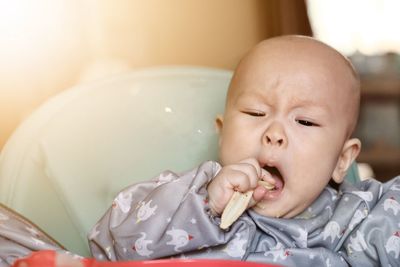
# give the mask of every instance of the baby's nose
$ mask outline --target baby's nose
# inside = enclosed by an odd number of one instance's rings
[[[268,128],[265,133],[263,140],[266,145],[271,145],[281,147],[285,147],[287,144],[287,138],[283,127],[280,123],[276,122],[273,122]]]
[[[282,145],[284,141],[283,138],[278,137],[274,136],[271,136],[271,137],[267,135],[266,137],[267,141],[267,143],[275,145],[279,145],[280,146]]]

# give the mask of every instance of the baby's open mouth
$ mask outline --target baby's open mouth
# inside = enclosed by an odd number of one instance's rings
[[[264,166],[263,169],[270,173],[272,177],[275,181],[275,188],[272,190],[270,191],[280,191],[283,189],[284,185],[284,181],[283,177],[280,172],[279,169],[273,166]]]

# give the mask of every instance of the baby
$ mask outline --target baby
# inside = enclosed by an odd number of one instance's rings
[[[360,94],[360,83],[351,65],[342,55],[325,45],[309,38],[289,37],[269,39],[255,47],[240,63],[233,78],[229,89],[224,117],[216,119],[220,133],[220,162],[224,167],[208,187],[211,209],[217,214],[221,213],[234,189],[245,191],[256,187],[258,179],[268,177],[270,181],[275,182],[276,191],[265,191],[261,185],[254,192],[254,203],[258,203],[253,209],[260,215],[290,218],[300,213],[318,197],[331,178],[337,183],[341,183],[349,166],[359,153],[361,145],[358,139],[350,138],[357,120]]]
[[[217,118],[216,123],[220,133],[219,146],[219,162],[205,162],[193,170],[180,174],[167,171],[149,181],[130,186],[118,195],[112,206],[91,231],[89,239],[93,256],[100,260],[115,260],[150,259],[167,257],[220,258],[282,264],[288,266],[346,266],[350,265],[371,266],[383,265],[400,266],[400,177],[385,184],[370,180],[354,185],[343,181],[349,167],[359,153],[361,146],[360,141],[351,136],[357,122],[360,94],[360,84],[357,74],[349,61],[334,49],[312,38],[297,36],[283,36],[262,41],[244,57],[236,69],[228,91],[224,115]],[[253,191],[248,210],[226,230],[220,228],[220,216],[235,191],[246,192]],[[259,179],[274,185],[274,190],[269,190],[259,184]],[[341,185],[338,191],[327,185],[331,181]],[[127,207],[118,199],[133,199]]]

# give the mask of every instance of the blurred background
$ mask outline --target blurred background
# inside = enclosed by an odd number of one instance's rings
[[[229,69],[233,70],[241,57],[253,46],[263,39],[284,34],[300,34],[313,36],[329,44],[351,58],[362,77],[362,105],[359,126],[355,134],[363,141],[363,149],[358,161],[370,164],[377,178],[383,181],[400,173],[400,26],[400,1],[392,0],[223,0],[0,0],[0,150],[21,121],[42,103],[52,96],[72,86],[137,68],[161,65],[193,65]]]

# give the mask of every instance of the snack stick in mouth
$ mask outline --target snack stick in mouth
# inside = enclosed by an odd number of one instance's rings
[[[273,185],[263,180],[259,180],[258,183],[258,185],[264,186],[267,190],[273,190],[275,187],[275,185]]]
[[[222,214],[221,218],[220,229],[226,229],[234,223],[239,217],[247,208],[252,197],[254,190],[250,190],[244,193],[236,191],[233,194]],[[257,183],[269,190],[274,190],[275,186],[265,181],[261,180]]]

